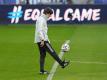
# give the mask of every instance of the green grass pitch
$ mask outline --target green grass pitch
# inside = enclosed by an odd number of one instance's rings
[[[107,25],[105,24],[92,24],[76,25],[68,24],[70,25],[64,24],[66,25],[49,25],[49,37],[52,45],[58,54],[60,52],[60,48],[62,44],[64,41],[70,39],[71,41],[71,45],[70,43],[71,50],[68,52],[64,54],[63,58],[70,60],[71,62],[69,66],[63,70],[59,65],[56,72],[53,78],[53,80],[107,80]],[[48,75],[39,75],[39,54],[38,49],[36,44],[34,44],[34,35],[35,29],[34,25],[23,25],[19,24],[17,25],[0,25],[0,80],[46,80],[47,76]],[[53,58],[47,53],[45,68],[46,70],[50,71],[51,68],[54,62]]]

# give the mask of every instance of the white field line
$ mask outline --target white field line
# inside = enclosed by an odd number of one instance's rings
[[[49,76],[48,74],[47,80],[52,80],[53,77],[55,73],[58,66],[58,64],[59,63],[55,62],[51,70]],[[71,63],[75,63],[88,64],[99,64],[103,65],[107,64],[107,62],[94,62],[82,61],[70,61]],[[62,58],[64,54],[64,52],[60,52],[59,57]]]
[[[55,61],[55,63],[54,63],[49,75],[48,74],[47,80],[52,80],[53,77],[59,64]],[[61,51],[59,55],[60,59],[63,57],[64,53],[64,52]]]
[[[94,62],[82,61],[69,61],[72,63],[76,63],[89,64],[107,64],[107,62],[98,62],[96,61],[97,62],[92,61]]]

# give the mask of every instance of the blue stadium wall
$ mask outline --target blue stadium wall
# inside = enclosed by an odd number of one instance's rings
[[[38,16],[42,13],[43,13],[44,8],[49,7],[51,7],[53,9],[54,13],[51,17],[48,22],[51,24],[60,24],[64,23],[75,24],[85,24],[102,23],[107,23],[107,5],[0,5],[0,24],[34,24],[36,21]],[[72,15],[69,19],[68,14],[69,13]]]

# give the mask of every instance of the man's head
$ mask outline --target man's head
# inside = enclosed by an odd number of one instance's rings
[[[47,15],[48,19],[53,13],[53,12],[51,8],[47,7],[48,8],[45,8],[43,13],[46,15]]]

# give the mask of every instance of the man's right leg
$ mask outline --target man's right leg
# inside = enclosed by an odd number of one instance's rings
[[[45,62],[46,52],[45,48],[40,46],[40,43],[38,43],[38,45],[40,53],[40,72],[44,72],[44,66]]]
[[[50,55],[63,67],[61,68],[65,68],[69,63],[69,61],[64,61],[66,60],[63,61],[61,60],[55,51],[52,47],[50,43],[47,41],[45,43],[46,46],[45,46]]]

